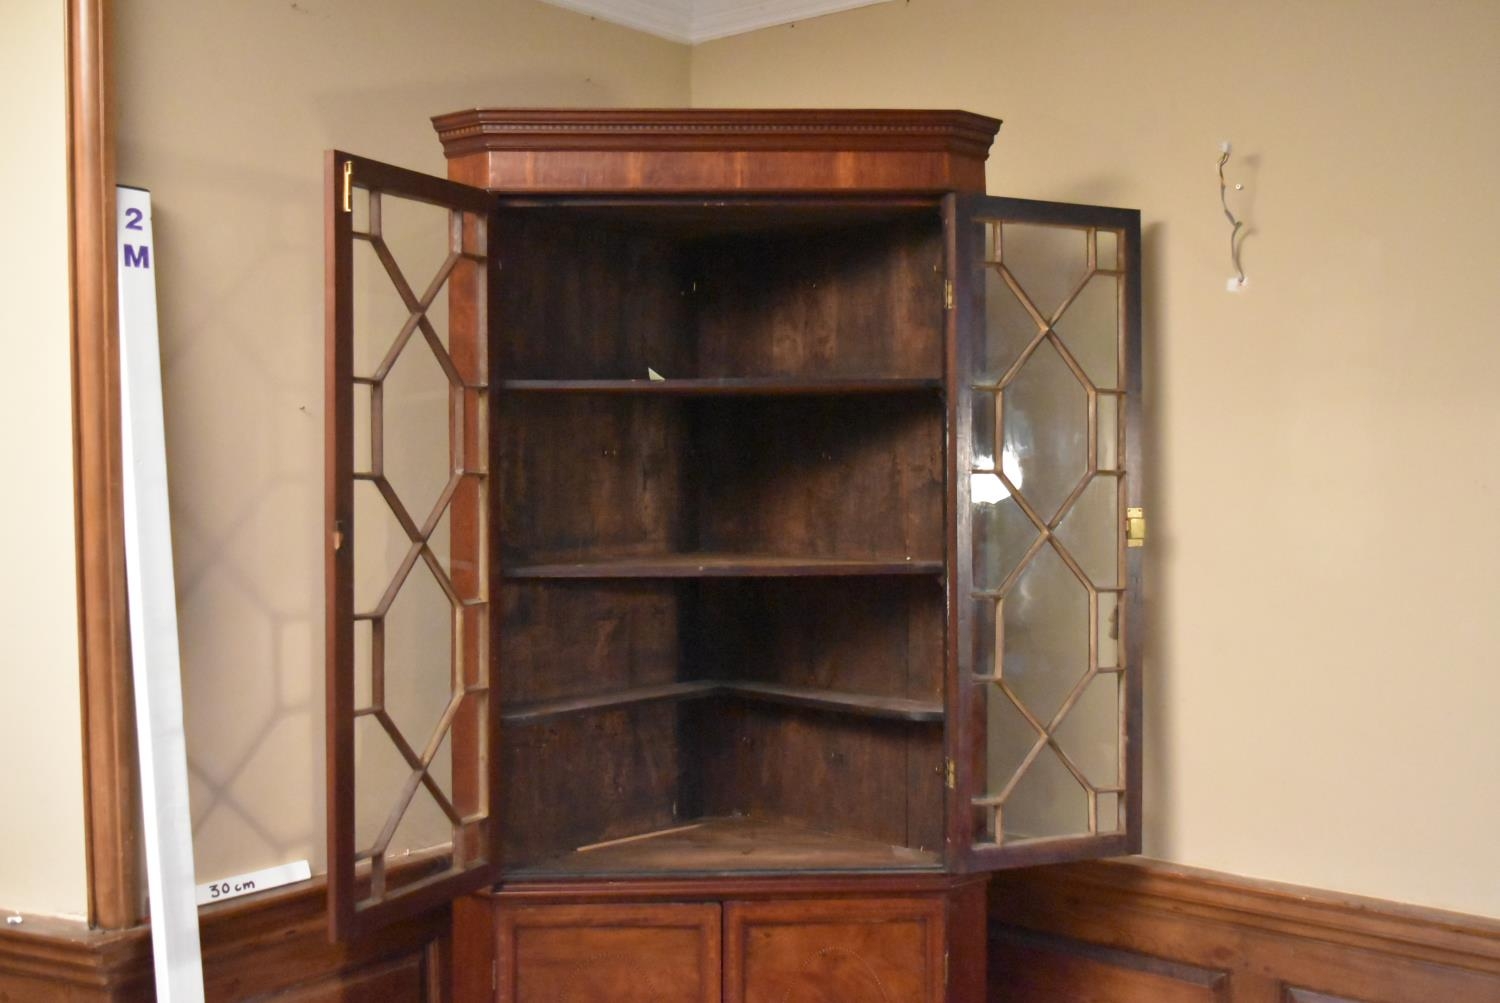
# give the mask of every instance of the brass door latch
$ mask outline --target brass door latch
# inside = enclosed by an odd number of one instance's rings
[[[1126,536],[1127,546],[1133,548],[1144,546],[1146,535],[1146,521],[1143,507],[1128,507],[1126,511]]]

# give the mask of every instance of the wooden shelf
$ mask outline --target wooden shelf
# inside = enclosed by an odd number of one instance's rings
[[[692,873],[806,871],[928,870],[938,868],[942,862],[936,853],[824,832],[792,824],[749,817],[728,817],[707,819],[585,847],[536,865],[517,869],[511,876],[518,878],[546,876],[561,877],[606,874]]]
[[[527,723],[567,714],[593,710],[608,709],[649,702],[707,696],[714,692],[717,687],[714,683],[702,681],[689,681],[651,686],[636,687],[626,690],[523,704],[502,713],[502,720],[507,723]]]
[[[717,577],[833,577],[940,574],[944,568],[941,560],[919,560],[903,557],[859,559],[780,556],[746,553],[684,553],[625,557],[566,563],[516,563],[503,567],[503,577],[514,579],[712,578]]]
[[[718,680],[698,680],[632,688],[619,691],[524,704],[502,713],[502,721],[513,724],[529,723],[567,714],[628,706],[634,704],[665,700],[698,699],[717,696],[726,696],[868,717],[914,722],[942,722],[944,715],[942,702],[863,694],[819,688],[748,681]]]
[[[747,699],[803,707],[844,712],[865,716],[917,722],[941,722],[945,716],[941,700],[918,700],[896,697],[868,695],[828,689],[746,681],[720,683],[723,693]]]
[[[734,378],[706,378],[664,379],[508,380],[501,383],[502,391],[523,393],[572,394],[614,394],[672,396],[798,396],[880,394],[936,391],[942,388],[942,380],[934,378],[846,378],[738,377]]]

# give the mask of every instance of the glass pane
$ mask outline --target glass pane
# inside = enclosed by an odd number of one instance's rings
[[[430,287],[443,269],[452,241],[450,233],[450,212],[446,208],[386,194],[380,197],[380,237],[389,250],[402,277],[414,296],[420,299],[429,292]]]
[[[1041,533],[1009,495],[1000,477],[989,474],[975,474],[971,478],[973,565],[973,585],[978,590],[994,590],[999,588]]]
[[[452,606],[424,561],[419,561],[402,585],[385,617],[385,707],[394,723],[413,750],[420,753],[429,742],[452,693]]]
[[[1014,380],[1002,394],[1004,450],[1001,462],[1008,473],[1013,470],[1012,482],[1043,519],[1050,521],[1071,491],[1079,485],[1087,470],[1088,450],[1087,392],[1049,341],[1043,343],[1025,362]]]
[[[1122,266],[1119,257],[1120,240],[1116,231],[1100,229],[1096,233],[1096,267],[1100,269],[1108,269],[1117,270]]]
[[[1057,529],[1057,538],[1096,586],[1113,587],[1118,577],[1118,551],[1120,524],[1118,497],[1118,478],[1111,476],[1096,476],[1074,503]]]
[[[1001,603],[1005,635],[1001,663],[1003,680],[1041,723],[1048,724],[1089,669],[1089,607],[1087,591],[1050,546],[1044,546]]]
[[[1126,682],[1122,641],[1125,569],[1122,563],[1124,468],[1127,319],[1122,308],[1124,231],[1003,220],[1004,201],[987,204],[985,260],[977,266],[986,302],[974,355],[971,476],[972,636],[962,639],[983,710],[985,762],[974,784],[973,839],[992,848],[1022,840],[1119,832],[1123,827],[1122,713]],[[1032,204],[1020,209],[1033,218],[1049,214],[1049,208]]]
[[[993,384],[1001,379],[1041,330],[1037,321],[1025,307],[997,268],[988,267],[983,270],[985,287],[985,337],[979,342],[975,381],[982,384]]]
[[[355,384],[351,386],[352,396],[353,423],[352,427],[353,453],[352,469],[357,474],[367,474],[372,472],[373,457],[371,452],[372,438],[371,412],[372,400],[372,388],[366,384]]]
[[[369,481],[360,480],[353,483],[353,519],[354,611],[359,614],[374,612],[412,546],[410,539],[401,527],[375,484]]]
[[[426,341],[415,335],[400,353],[383,384],[383,472],[413,521],[420,526],[426,522],[451,475],[452,464],[448,446],[450,439],[450,383]]]
[[[1117,593],[1102,592],[1097,595],[1098,611],[1098,668],[1115,668],[1121,665],[1121,619],[1122,605]]]
[[[1120,277],[1109,275],[1094,275],[1054,325],[1054,329],[1095,387],[1118,388],[1118,355],[1120,343],[1119,306]]]
[[[1102,834],[1118,832],[1121,828],[1120,812],[1121,808],[1119,794],[1105,792],[1097,794],[1098,818],[1098,831]]]
[[[365,378],[372,377],[397,340],[410,315],[371,242],[363,240],[354,240],[351,252],[352,262],[352,375]]]
[[[987,781],[984,785],[985,794],[991,797],[998,796],[1009,784],[1042,735],[1025,718],[1010,698],[998,685],[981,684],[985,688],[986,726],[986,757]]]
[[[1119,675],[1106,673],[1091,680],[1082,695],[1054,731],[1057,744],[1094,787],[1110,788],[1120,785],[1119,738],[1120,720]]]
[[[374,621],[368,620],[356,620],[353,625],[354,642],[353,647],[353,707],[357,710],[371,707],[374,698],[373,685],[373,635],[375,630]]]
[[[386,852],[392,855],[438,847],[449,843],[453,837],[453,828],[449,820],[425,785],[419,785],[398,824]]]
[[[1045,225],[1006,223],[1002,227],[1001,263],[1019,283],[1023,292],[1046,319],[1051,319],[1088,274],[1087,230]]]
[[[1088,834],[1090,830],[1088,792],[1067,769],[1050,746],[1044,748],[1022,777],[1001,810],[1003,837],[1006,841]]]
[[[1121,398],[1114,395],[1101,393],[1096,396],[1096,465],[1099,470],[1120,470],[1120,441],[1119,410]]]
[[[972,663],[969,670],[974,676],[997,679],[999,671],[997,657],[1000,650],[1000,640],[997,633],[998,619],[998,603],[992,599],[981,598],[973,602],[973,638]]]
[[[996,394],[976,389],[972,395],[972,456],[971,465],[974,470],[995,470],[995,446]]]
[[[368,715],[356,718],[354,724],[355,852],[363,852],[371,849],[389,817],[393,799],[412,772],[376,716]]]

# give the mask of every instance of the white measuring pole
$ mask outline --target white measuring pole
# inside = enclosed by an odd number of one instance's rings
[[[176,601],[169,510],[155,276],[156,256],[153,242],[149,191],[117,187],[118,279],[124,515],[128,597],[147,872],[157,999],[163,1003],[200,1003],[204,999],[185,750]]]

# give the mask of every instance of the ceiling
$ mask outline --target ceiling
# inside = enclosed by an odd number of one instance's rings
[[[551,4],[656,35],[674,41],[691,44],[877,3],[884,3],[890,0],[543,0]]]

